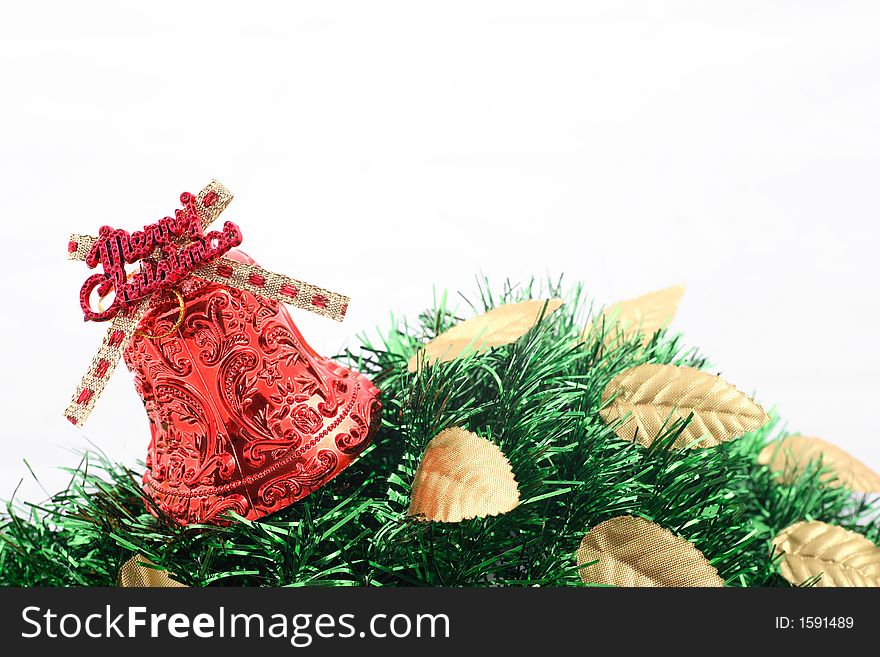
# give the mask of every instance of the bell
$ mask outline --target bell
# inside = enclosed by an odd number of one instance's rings
[[[309,495],[345,469],[369,444],[380,422],[379,390],[364,376],[317,354],[304,340],[283,304],[244,291],[188,276],[176,290],[164,293],[142,320],[124,355],[147,413],[152,435],[143,479],[146,492],[164,512],[182,524],[222,522],[221,515],[230,510],[250,520],[269,515]],[[256,264],[240,251],[230,251],[227,257],[248,264]]]

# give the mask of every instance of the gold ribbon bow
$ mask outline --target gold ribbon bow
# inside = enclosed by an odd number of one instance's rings
[[[348,297],[256,266],[238,262],[225,257],[220,257],[194,270],[189,274],[207,281],[250,292],[268,299],[282,302],[339,321],[344,318],[349,301]],[[110,326],[86,373],[82,378],[65,412],[66,418],[79,427],[86,421],[143,317],[149,309],[153,297],[146,297],[119,312],[110,322]],[[215,180],[197,194],[195,208],[204,230],[215,221],[234,197],[229,190]],[[68,259],[84,261],[97,237],[73,234],[68,245]]]

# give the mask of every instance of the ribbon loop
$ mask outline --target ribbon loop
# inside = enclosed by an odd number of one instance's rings
[[[343,321],[349,302],[349,297],[279,274],[264,269],[256,265],[237,262],[223,257],[194,271],[193,275],[205,280],[218,283],[313,312],[336,321]]]
[[[242,263],[223,257],[217,257],[186,272],[205,280],[246,291],[339,321],[345,317],[349,301],[348,297],[262,268],[256,265]],[[92,360],[88,370],[81,380],[65,412],[65,416],[76,426],[80,426],[86,421],[143,317],[149,309],[157,293],[152,293],[122,307],[112,320],[100,348]],[[233,194],[215,179],[193,198],[185,194],[181,200],[196,212],[202,232],[215,221],[232,200]],[[93,249],[98,238],[88,235],[72,234],[68,244],[68,260],[84,261]],[[161,249],[157,249],[141,261],[141,270],[153,268],[160,259]],[[185,241],[186,235],[174,239],[179,244]]]
[[[114,317],[99,349],[93,358],[88,370],[77,387],[65,412],[67,419],[76,426],[81,426],[87,419],[121,358],[124,349],[134,334],[141,319],[148,309],[150,300],[146,298],[140,301],[137,306],[123,310]]]

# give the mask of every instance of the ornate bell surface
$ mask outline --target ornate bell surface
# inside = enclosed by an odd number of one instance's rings
[[[142,320],[124,355],[146,409],[152,433],[144,477],[145,490],[161,509],[182,524],[216,522],[227,509],[252,520],[273,513],[310,494],[345,469],[371,441],[380,421],[379,390],[364,376],[317,354],[305,341],[282,304],[236,289],[188,276],[179,287],[180,297],[166,292]],[[250,264],[254,262],[240,251],[230,251],[228,258]]]

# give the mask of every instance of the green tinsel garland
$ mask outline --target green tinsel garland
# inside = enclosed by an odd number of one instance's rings
[[[407,372],[406,362],[421,345],[459,320],[447,309],[445,296],[413,326],[397,322],[377,340],[361,337],[361,350],[340,357],[350,366],[368,372],[383,391],[383,425],[374,442],[355,464],[318,492],[265,520],[250,522],[239,519],[224,527],[180,526],[146,512],[137,473],[91,452],[72,473],[71,486],[42,504],[9,503],[0,523],[0,584],[33,586],[114,585],[121,565],[137,552],[189,585],[371,585],[492,586],[581,585],[574,556],[587,529],[615,515],[630,514],[651,519],[697,545],[729,586],[785,586],[769,543],[779,530],[798,520],[817,519],[843,526],[880,543],[880,527],[873,503],[844,489],[818,484],[825,473],[817,463],[789,485],[779,485],[755,459],[767,440],[780,434],[776,419],[759,430],[712,449],[668,450],[683,428],[680,421],[649,449],[620,440],[599,417],[600,398],[607,383],[622,370],[648,361],[708,368],[700,353],[683,347],[679,336],[658,331],[645,346],[637,339],[607,347],[600,329],[585,344],[580,336],[589,314],[580,287],[566,295],[566,305],[512,345],[428,368],[421,375]],[[506,515],[451,524],[412,522],[405,518],[413,476],[427,442],[443,427],[464,426],[494,441],[508,457],[520,487],[521,505]],[[562,295],[558,284],[534,285],[507,287],[495,297],[483,285],[474,312],[523,299]]]

